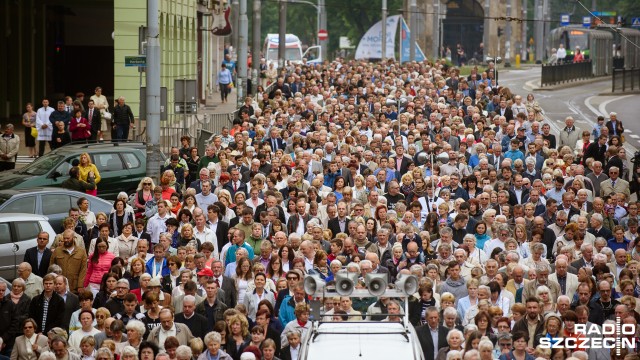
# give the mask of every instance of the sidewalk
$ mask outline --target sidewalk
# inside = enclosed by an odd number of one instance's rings
[[[237,89],[233,89],[228,98],[228,103],[222,103],[219,92],[214,92],[211,96],[207,96],[206,103],[199,105],[198,114],[230,114],[239,108],[236,104],[237,98]],[[34,159],[28,157],[29,152],[25,145],[25,138],[24,127],[22,124],[20,119],[13,121],[14,127],[14,132],[20,139],[20,146],[16,164],[16,168],[20,168],[32,162]],[[141,128],[137,128],[134,132],[138,133],[146,128],[144,119],[141,123]],[[161,126],[173,126],[180,125],[180,123],[174,124],[170,124],[167,122],[163,122]],[[106,140],[110,140],[112,135],[108,132],[102,137]],[[130,138],[133,138],[134,131],[133,128],[130,132]],[[135,125],[138,127],[138,120],[136,117]],[[50,151],[47,144],[46,153]],[[36,150],[39,144],[36,141]]]

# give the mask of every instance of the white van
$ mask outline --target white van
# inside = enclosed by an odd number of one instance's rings
[[[303,55],[302,48],[302,44],[299,38],[293,34],[286,34],[285,39],[285,45],[286,49],[285,54],[285,60],[295,64],[302,64],[305,57],[313,50],[320,54],[320,46],[313,46],[308,48]],[[278,68],[279,42],[279,34],[268,34],[265,40],[263,51],[266,57],[267,65],[273,63],[275,68]],[[322,62],[322,58],[316,58],[313,62]]]
[[[414,360],[424,360],[424,355],[418,338],[412,325],[410,323],[407,328],[402,322],[373,322],[314,322],[310,330],[306,332],[302,340],[299,355],[299,359],[315,360],[340,359],[387,360],[391,359]]]
[[[402,320],[397,322],[387,321],[327,321],[320,306],[325,297],[345,296],[362,298],[373,296],[377,298],[382,296],[394,299],[401,299],[404,304],[403,314],[408,314],[408,297],[413,295],[417,290],[418,279],[412,275],[401,275],[395,285],[388,287],[386,274],[367,274],[365,281],[367,289],[356,289],[355,285],[358,280],[358,273],[349,273],[342,270],[337,273],[335,282],[329,286],[315,275],[308,275],[305,279],[305,292],[314,299],[311,304],[312,324],[310,329],[304,332],[298,357],[299,360],[337,360],[341,359],[384,360],[394,359],[403,360],[424,360],[424,354],[418,337],[407,315],[400,315]]]

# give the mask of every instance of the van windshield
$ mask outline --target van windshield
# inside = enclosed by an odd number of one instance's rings
[[[295,48],[287,48],[285,54],[285,59],[291,61],[302,61],[300,50],[301,49]],[[276,48],[270,48],[268,51],[267,60],[272,61],[277,61],[278,59],[278,49]]]

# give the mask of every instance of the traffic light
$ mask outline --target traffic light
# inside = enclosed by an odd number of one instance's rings
[[[498,29],[497,36],[500,37],[502,36],[503,30],[501,27],[498,27]]]

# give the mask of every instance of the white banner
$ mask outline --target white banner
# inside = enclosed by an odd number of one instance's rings
[[[355,58],[358,59],[380,59],[382,54],[382,21],[379,21],[370,28],[361,39],[357,47]],[[395,60],[395,49],[396,33],[401,15],[387,16],[386,35],[386,57]]]

